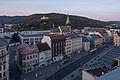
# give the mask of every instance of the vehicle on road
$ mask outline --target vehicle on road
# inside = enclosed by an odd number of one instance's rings
[[[90,53],[98,49],[96,48],[93,49],[89,51]]]
[[[61,62],[61,64],[65,64],[66,63],[69,61],[69,58],[66,59]]]

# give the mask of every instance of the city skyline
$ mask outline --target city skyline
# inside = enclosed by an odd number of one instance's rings
[[[91,1],[85,0],[74,0],[76,1],[68,0],[56,0],[58,1],[54,0],[49,1],[45,0],[38,0],[34,1],[30,0],[19,0],[21,1],[15,0],[1,0],[0,3],[1,7],[0,5],[0,16],[4,15],[11,16],[17,16],[15,15],[19,16],[28,15],[39,13],[65,13],[63,14],[69,13],[71,15],[77,15],[86,17],[99,20],[106,21],[120,21],[119,16],[120,18],[120,6],[119,8],[120,4],[120,1],[118,0],[107,0],[103,1],[99,0],[89,0]]]

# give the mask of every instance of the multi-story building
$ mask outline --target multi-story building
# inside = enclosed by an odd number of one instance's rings
[[[3,30],[4,30],[1,26],[0,28],[0,37],[3,37]]]
[[[95,33],[99,34],[103,39],[103,41],[104,43],[112,41],[112,35],[110,31],[111,30],[104,29],[106,28],[92,28],[91,30]]]
[[[104,66],[105,67],[101,67],[93,69],[87,70],[83,70],[82,75],[82,80],[119,80],[120,78],[120,74],[119,76],[120,71],[120,67],[114,68],[116,69],[111,69]]]
[[[113,41],[115,46],[120,46],[120,32],[118,31],[117,30],[114,34]]]
[[[65,50],[66,57],[70,57],[72,52],[72,40],[70,36],[64,36],[66,37],[66,41]]]
[[[89,39],[91,47],[95,46],[96,47],[103,44],[103,39],[100,35],[96,34],[90,34],[86,37]]]
[[[82,51],[82,37],[77,34],[73,34],[71,35],[72,43],[72,52],[75,53],[73,52],[78,52],[78,54],[81,49]]]
[[[62,60],[65,55],[65,36],[63,35],[56,35],[52,34],[54,35],[47,35],[43,36],[42,43],[45,43],[46,42],[50,47],[52,51],[52,59],[55,63],[55,61]]]
[[[40,42],[41,42],[41,40],[43,36],[43,34],[39,33],[35,33],[31,31],[31,32],[26,33],[25,31],[25,33],[21,33],[19,34],[20,42],[22,43],[26,43],[30,45],[32,44],[36,44]]]
[[[17,61],[18,67],[19,67],[21,72],[24,73],[30,72],[34,70],[39,68],[39,57],[38,53],[39,55],[39,50],[37,46],[38,45],[29,45],[25,43],[22,44],[17,47]]]
[[[90,49],[90,42],[87,37],[83,36],[82,37],[82,49],[86,51],[89,51]]]
[[[42,67],[43,65],[47,65],[51,63],[52,61],[52,54],[51,49],[48,45],[47,43],[39,43],[41,44],[37,44],[39,51],[39,66]]]
[[[9,80],[9,53],[7,51],[7,47],[8,45],[6,40],[0,37],[0,80]]]

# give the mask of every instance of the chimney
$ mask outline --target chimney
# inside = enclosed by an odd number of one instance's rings
[[[102,72],[102,75],[104,75],[104,72]]]

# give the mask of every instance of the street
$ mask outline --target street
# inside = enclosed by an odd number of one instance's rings
[[[20,73],[19,69],[16,64],[15,59],[15,47],[10,47],[10,74],[11,80],[60,80],[75,70],[87,62],[91,59],[100,54],[107,46],[103,46],[99,48],[95,51],[91,53],[93,54],[86,53],[84,52],[80,54],[77,54],[71,58],[70,58],[68,62],[64,64],[61,64],[62,61],[59,61],[51,64],[47,66],[45,66],[29,73],[24,74]]]
[[[72,63],[64,68],[55,73],[46,79],[47,80],[60,80],[75,70],[81,66],[81,68],[83,64],[84,64],[93,58],[98,55],[103,51],[104,51],[107,46],[102,46],[104,47],[99,48],[91,54],[89,54],[76,61],[73,63]],[[53,78],[53,76],[54,76],[54,77]]]

